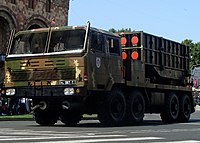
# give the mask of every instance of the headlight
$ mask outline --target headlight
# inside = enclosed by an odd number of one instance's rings
[[[64,95],[73,95],[74,93],[74,88],[65,88],[64,91]]]
[[[15,89],[7,89],[6,91],[6,95],[8,96],[12,96],[15,95]]]

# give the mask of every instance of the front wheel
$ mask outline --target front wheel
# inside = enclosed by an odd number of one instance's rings
[[[82,118],[82,113],[78,111],[71,111],[65,110],[67,111],[63,111],[60,116],[60,118],[61,122],[65,124],[67,126],[75,126],[78,122],[79,124],[79,122]]]
[[[58,118],[57,114],[50,111],[51,110],[47,111],[38,109],[34,112],[33,116],[34,114],[34,118],[36,122],[37,123],[42,126],[51,126],[55,124],[56,123],[57,123]]]

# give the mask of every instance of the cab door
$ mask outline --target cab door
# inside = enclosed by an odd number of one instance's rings
[[[108,49],[109,53],[108,65],[109,73],[109,80],[107,84],[107,88],[110,89],[113,85],[115,83],[123,83],[123,62],[121,56],[121,48],[120,41],[118,37],[107,36],[106,40],[107,40]]]
[[[88,75],[90,80],[89,85],[92,89],[103,90],[105,90],[106,86],[109,76],[109,72],[107,63],[108,59],[107,52],[106,53],[107,49],[105,42],[105,35],[102,34],[102,33],[94,31],[93,30],[90,34],[90,38],[89,55],[89,75]]]

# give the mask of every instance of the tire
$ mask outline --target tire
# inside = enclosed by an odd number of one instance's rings
[[[128,124],[138,124],[142,122],[144,117],[145,109],[145,101],[143,96],[141,92],[136,90],[134,90],[134,92],[133,90],[128,98],[127,103],[126,119]]]
[[[51,126],[55,124],[56,122],[57,124],[58,117],[57,115],[50,111],[44,111],[39,109],[35,111],[34,114],[34,118],[36,122],[37,123],[42,126]]]
[[[176,94],[172,93],[173,94],[169,94],[166,98],[164,108],[161,114],[161,118],[163,122],[167,123],[171,123],[176,122],[179,114],[179,100]]]
[[[60,118],[61,122],[65,124],[67,126],[74,126],[78,124],[76,123],[79,123],[82,118],[82,114],[78,111],[63,111],[60,116]]]
[[[121,123],[123,123],[126,111],[126,103],[125,98],[122,92],[118,89],[113,89],[110,94],[106,96],[106,99],[102,102],[101,102],[99,106],[98,117],[99,121],[105,126],[118,126],[123,124]]]
[[[178,117],[178,121],[181,122],[188,122],[190,118],[191,112],[191,107],[192,107],[190,99],[188,95],[182,95],[182,97],[180,99],[180,112]]]

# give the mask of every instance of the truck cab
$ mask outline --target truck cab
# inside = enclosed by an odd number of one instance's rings
[[[29,98],[33,99],[33,108],[36,122],[40,124],[54,124],[60,116],[64,123],[74,122],[75,123],[80,120],[84,110],[91,113],[96,112],[97,108],[93,108],[99,99],[106,95],[115,85],[119,85],[124,83],[123,74],[123,62],[121,56],[121,49],[120,36],[100,29],[92,28],[89,23],[87,26],[70,26],[45,28],[23,31],[21,31],[15,34],[8,50],[5,67],[5,96],[11,98]],[[76,118],[73,120],[67,118],[66,114],[71,117]],[[47,116],[51,120],[46,119]]]

